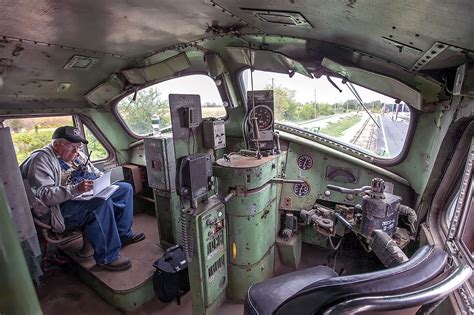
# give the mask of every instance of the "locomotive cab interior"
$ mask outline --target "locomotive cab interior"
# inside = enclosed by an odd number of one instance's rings
[[[391,314],[469,314],[473,311],[474,219],[473,192],[474,130],[474,43],[471,1],[423,3],[342,1],[331,4],[320,1],[175,1],[171,3],[112,1],[62,3],[21,1],[0,3],[0,259],[0,314],[352,314],[370,311]],[[21,177],[19,166],[33,151],[50,143],[53,130],[62,125],[75,126],[89,142],[80,148],[99,170],[112,172],[112,180],[130,182],[134,192],[134,230],[145,233],[146,239],[121,250],[132,262],[131,269],[114,273],[97,267],[93,258],[83,255],[85,241],[82,230],[66,236],[35,220],[34,193]],[[184,252],[183,269],[190,286],[179,293],[177,300],[159,301],[157,292],[164,286],[156,277],[158,260],[177,245]]]

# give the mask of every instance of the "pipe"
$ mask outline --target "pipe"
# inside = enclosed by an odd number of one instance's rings
[[[324,312],[323,315],[340,314],[355,314],[367,311],[385,311],[405,309],[433,302],[443,298],[458,288],[472,276],[472,270],[467,264],[459,267],[447,277],[441,281],[425,288],[411,292],[402,294],[381,296],[366,296],[348,300],[331,307]]]
[[[412,234],[416,233],[415,232],[415,223],[417,220],[417,215],[415,210],[405,205],[400,205],[399,208],[399,213],[402,215],[408,216],[407,217]]]

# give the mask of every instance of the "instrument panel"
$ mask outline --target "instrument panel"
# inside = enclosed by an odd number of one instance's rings
[[[288,147],[287,160],[285,171],[287,179],[303,180],[306,183],[289,184],[283,185],[281,193],[280,204],[280,209],[296,211],[303,210],[312,209],[316,202],[324,201],[348,205],[352,205],[361,204],[362,198],[358,195],[341,193],[327,189],[327,185],[332,185],[341,186],[349,188],[359,188],[365,185],[369,185],[373,177],[379,177],[385,180],[386,184],[394,186],[394,193],[402,197],[402,199],[407,201],[412,199],[412,193],[409,187],[391,178],[377,172],[373,168],[364,167],[355,163],[334,156],[311,147],[292,142],[290,142]]]

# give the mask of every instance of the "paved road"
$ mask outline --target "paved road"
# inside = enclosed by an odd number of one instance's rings
[[[379,116],[380,127],[382,127],[378,129],[377,140],[377,151],[382,153],[383,148],[388,149],[388,156],[393,157],[397,156],[401,151],[405,140],[409,124],[408,125],[408,121],[404,120],[392,121],[389,116]]]

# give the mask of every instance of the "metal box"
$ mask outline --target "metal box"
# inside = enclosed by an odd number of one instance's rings
[[[207,153],[200,153],[181,158],[179,164],[179,170],[183,171],[179,176],[179,185],[181,185],[179,192],[182,196],[192,200],[203,196],[207,194],[209,190],[209,179],[212,175],[212,168],[211,155]],[[183,167],[180,163],[184,163]]]
[[[155,188],[160,190],[172,192],[176,190],[176,162],[172,134],[164,134],[164,135],[149,137],[144,139],[145,154],[148,179],[148,183],[151,188]]]
[[[210,149],[218,149],[226,147],[225,130],[225,122],[222,120],[211,119],[207,119],[203,121],[203,130],[204,144],[205,148]]]

